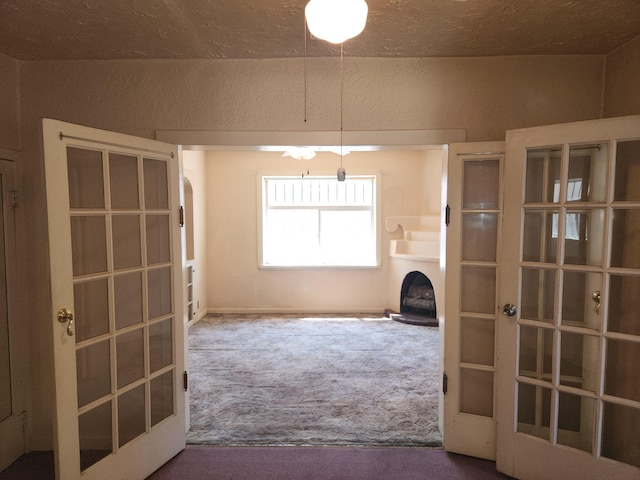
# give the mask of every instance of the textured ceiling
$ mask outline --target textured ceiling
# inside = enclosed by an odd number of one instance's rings
[[[303,56],[305,52],[304,7],[308,0],[0,0],[0,52],[16,59],[143,59],[274,58]],[[345,55],[372,57],[477,56],[532,54],[606,54],[640,34],[640,0],[367,0],[370,9],[367,25],[362,35],[344,43]],[[337,48],[319,40],[308,37],[307,56],[336,55]]]

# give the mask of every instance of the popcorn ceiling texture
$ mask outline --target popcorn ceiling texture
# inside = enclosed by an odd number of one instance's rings
[[[85,0],[3,0],[0,4],[0,52],[17,59],[152,59],[276,58],[304,56],[304,10],[307,0],[188,0],[89,1]],[[361,35],[345,43],[345,53],[351,56],[376,57],[477,56],[547,54],[606,54],[640,34],[640,3],[636,0],[463,0],[368,0],[369,10],[368,24]],[[308,39],[308,56],[335,56],[339,50],[323,41]]]
[[[191,328],[189,346],[191,413],[191,429],[186,436],[189,444],[238,445],[321,445],[441,446],[441,436],[438,430],[439,350],[438,328],[402,324],[374,315],[337,316],[329,315],[300,318],[293,315],[275,316],[250,316],[229,315],[204,318]]]

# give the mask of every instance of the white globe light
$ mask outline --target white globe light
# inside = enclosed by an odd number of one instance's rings
[[[329,42],[338,44],[356,36],[362,32],[366,23],[368,11],[368,6],[365,0],[310,0],[305,9],[305,14],[309,31],[316,37]]]

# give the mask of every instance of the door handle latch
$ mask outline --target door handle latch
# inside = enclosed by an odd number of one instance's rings
[[[512,317],[516,315],[517,311],[517,307],[513,304],[505,304],[503,308],[503,313],[505,316]]]
[[[599,291],[594,291],[592,294],[592,301],[596,303],[595,310],[596,314],[600,315],[601,303],[601,292]]]
[[[61,308],[57,314],[57,318],[60,323],[68,322],[66,331],[69,336],[74,336],[73,324],[74,320],[73,319],[73,313],[69,309],[65,308]]]

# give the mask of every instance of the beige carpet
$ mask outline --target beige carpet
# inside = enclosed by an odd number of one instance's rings
[[[403,324],[383,317],[361,315],[355,316],[324,315],[301,318],[292,315],[266,316],[225,315],[207,317],[191,327],[189,334],[189,360],[191,407],[191,429],[187,436],[187,443],[221,445],[334,445],[441,446],[441,437],[437,427],[438,379],[438,328]]]

